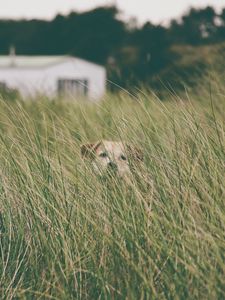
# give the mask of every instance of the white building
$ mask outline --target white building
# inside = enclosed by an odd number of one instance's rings
[[[8,56],[0,56],[0,86],[6,87],[12,89],[17,89],[24,98],[30,97],[34,97],[38,95],[45,95],[51,97],[63,96],[73,98],[87,98],[91,100],[98,100],[104,95],[106,87],[106,71],[104,67],[98,65],[79,58],[67,56],[25,56],[15,55],[14,50],[11,49],[11,54]]]

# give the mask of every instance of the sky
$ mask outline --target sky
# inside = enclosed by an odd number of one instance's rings
[[[217,9],[225,8],[225,0],[0,0],[0,18],[27,18],[52,19],[57,13],[66,14],[73,10],[76,11],[83,11],[91,9],[97,6],[105,5],[116,4],[123,13],[120,17],[127,19],[130,17],[136,17],[140,24],[149,20],[153,23],[167,23],[170,19],[179,17],[192,6],[197,7],[204,7],[208,5],[212,5]]]

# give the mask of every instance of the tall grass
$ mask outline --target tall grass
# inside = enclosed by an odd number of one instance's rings
[[[46,101],[19,103],[0,102],[0,195],[1,199],[0,240],[0,299],[225,299],[225,181],[225,134],[224,130],[225,102],[225,91],[223,83],[214,78],[210,86],[206,82],[200,85],[195,93],[186,94],[182,97],[170,95],[171,100],[162,102],[153,94],[139,91],[138,95],[107,96],[104,102],[96,104]],[[80,144],[99,139],[123,140],[141,148],[144,154],[144,162],[135,166],[129,185],[117,178],[107,182],[93,175],[89,165],[80,158]]]

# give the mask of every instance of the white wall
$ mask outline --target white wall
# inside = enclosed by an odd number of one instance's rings
[[[19,90],[23,97],[35,96],[37,94],[44,94],[51,97],[57,96],[57,85],[58,79],[87,79],[89,83],[88,90],[88,98],[91,100],[96,100],[100,98],[104,95],[106,87],[106,73],[105,68],[85,61],[80,59],[72,58],[68,58],[68,59],[58,64],[46,67],[36,68],[18,68],[14,67],[4,68],[0,68],[0,82],[5,82],[9,88],[15,88]]]

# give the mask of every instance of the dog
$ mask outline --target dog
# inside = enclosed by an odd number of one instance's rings
[[[94,170],[98,175],[102,175],[106,174],[115,175],[119,177],[124,177],[131,174],[130,161],[143,161],[143,155],[141,150],[128,144],[123,143],[120,141],[111,141],[103,140],[94,143],[86,144],[81,146],[81,156],[90,160]]]

